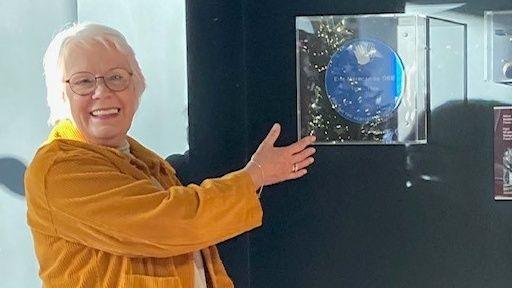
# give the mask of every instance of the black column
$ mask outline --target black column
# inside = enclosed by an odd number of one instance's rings
[[[246,135],[246,106],[244,80],[243,49],[243,24],[242,5],[239,1],[225,0],[213,0],[211,1],[187,1],[186,13],[187,23],[189,123],[189,163],[185,174],[189,180],[197,183],[205,178],[219,176],[242,167],[245,163]],[[220,252],[225,265],[237,287],[249,287],[248,273],[248,238],[246,234],[220,245]]]

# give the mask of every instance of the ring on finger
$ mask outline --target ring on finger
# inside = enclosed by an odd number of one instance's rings
[[[297,164],[298,163],[294,163],[293,166],[293,171],[292,169],[293,173],[297,172],[298,169]]]

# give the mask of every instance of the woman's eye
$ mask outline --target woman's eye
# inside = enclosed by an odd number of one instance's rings
[[[120,75],[112,75],[110,78],[110,80],[115,80],[113,81],[117,80],[121,80],[124,78]]]
[[[92,80],[90,79],[80,79],[74,82],[76,84],[88,84],[92,83]]]

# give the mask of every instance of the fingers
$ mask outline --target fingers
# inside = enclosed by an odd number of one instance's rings
[[[314,162],[314,158],[313,157],[309,157],[295,164],[296,166],[297,171],[293,171],[294,167],[292,165],[292,170],[290,174],[288,179],[296,179],[301,177],[307,174],[307,169],[305,168],[309,166]]]
[[[280,134],[280,130],[281,128],[279,124],[277,123],[275,123],[272,127],[268,134],[263,141],[262,144],[274,146],[274,145]]]
[[[306,149],[295,155],[294,156],[295,168],[292,164],[292,170],[289,179],[296,179],[301,177],[307,174],[307,167],[314,163],[314,157],[309,157],[315,153],[315,149],[311,147],[307,149]],[[297,171],[293,171],[294,167]]]
[[[310,148],[305,149],[298,153],[292,156],[292,160],[294,163],[298,163],[309,157],[315,153],[316,151],[316,149],[312,147],[308,147]]]
[[[287,147],[291,152],[293,154],[297,153],[303,150],[308,146],[312,144],[316,141],[316,137],[314,136],[307,136],[292,144]]]
[[[305,168],[312,164],[314,162],[314,158],[313,157],[309,157],[301,161],[296,163],[297,170],[300,170]],[[293,167],[292,168],[293,170]]]
[[[287,179],[296,179],[301,177],[307,174],[307,169],[301,169],[296,172],[292,172],[289,178]]]

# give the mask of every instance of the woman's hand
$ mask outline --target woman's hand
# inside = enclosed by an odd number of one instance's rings
[[[277,183],[291,179],[295,179],[304,176],[307,172],[306,168],[314,162],[312,155],[316,152],[315,148],[307,147],[315,141],[315,136],[310,136],[306,137],[288,146],[282,147],[275,147],[274,145],[280,133],[280,124],[274,124],[269,133],[259,146],[256,152],[252,155],[251,159],[244,169],[250,173],[254,182],[257,187],[269,185]]]

